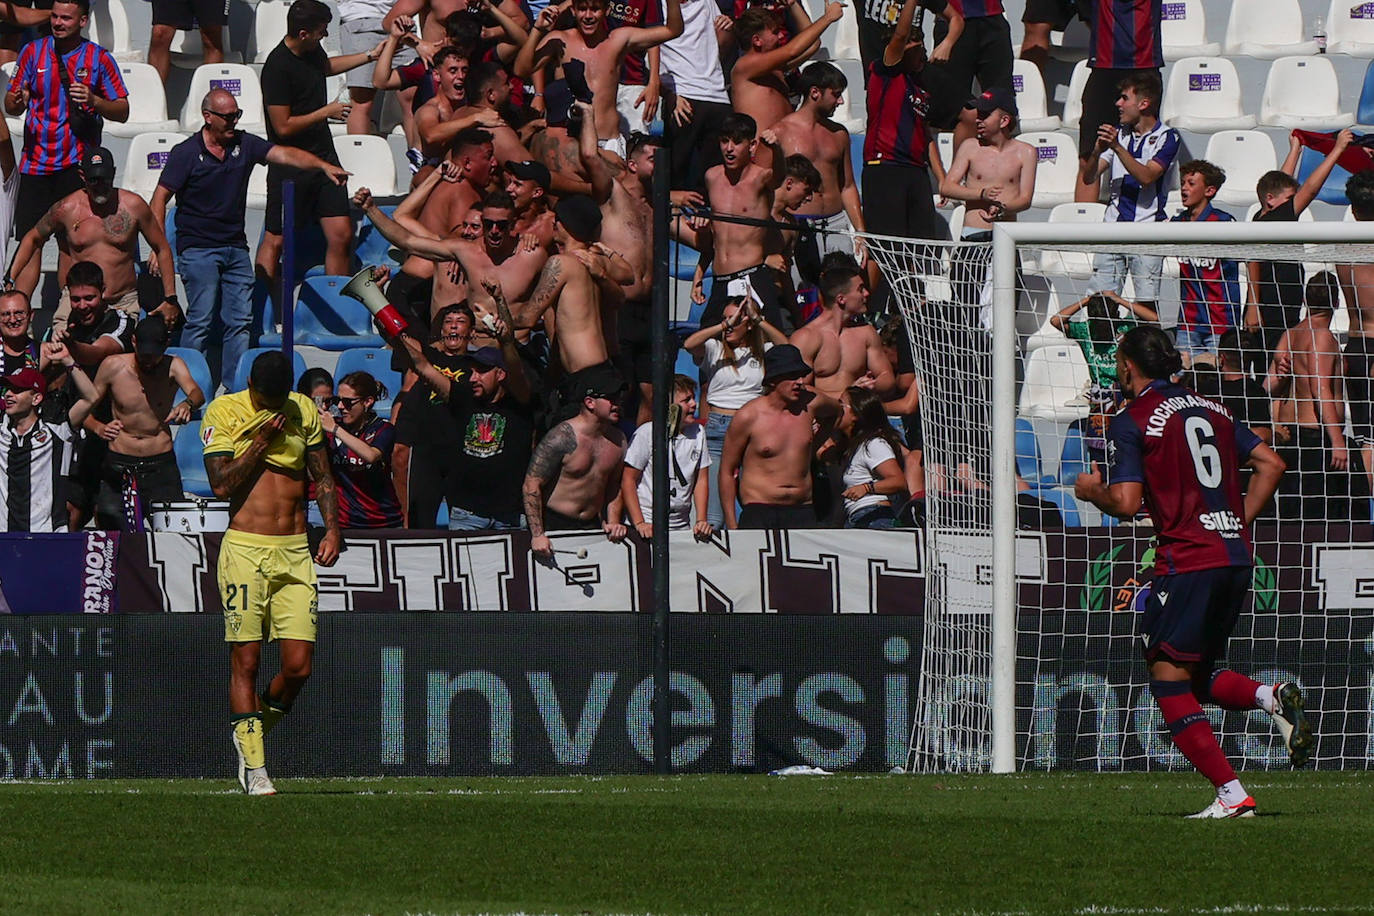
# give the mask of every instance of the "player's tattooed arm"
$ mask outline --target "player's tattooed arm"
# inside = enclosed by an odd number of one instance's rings
[[[341,534],[339,524],[339,506],[337,488],[330,469],[326,448],[317,447],[306,450],[306,463],[308,472],[315,485],[316,501],[325,525],[325,535],[315,555],[316,562],[322,566],[332,566],[339,556],[341,545]]]
[[[576,435],[570,424],[565,420],[548,433],[537,445],[532,456],[523,487],[524,508],[532,538],[544,538],[544,494],[546,486],[556,481],[565,458],[575,450],[577,443]]]

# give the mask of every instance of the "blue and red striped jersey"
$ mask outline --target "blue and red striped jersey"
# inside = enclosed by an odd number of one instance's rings
[[[1005,12],[1002,0],[949,0],[949,4],[966,19],[1001,15]]]
[[[929,165],[927,120],[930,108],[930,96],[914,76],[907,74],[898,67],[887,67],[880,57],[870,65],[867,83],[867,129],[862,156],[866,164],[891,163],[925,168]]]
[[[340,524],[342,528],[369,528],[400,527],[402,523],[401,511],[391,475],[391,460],[395,442],[395,428],[387,421],[374,415],[356,435],[359,439],[379,450],[383,455],[377,462],[367,463],[334,435],[326,437],[333,474],[337,483],[339,498]]]
[[[1161,34],[1162,0],[1094,0],[1088,63],[1090,67],[1104,69],[1158,69],[1164,66]]]
[[[1157,538],[1155,573],[1160,575],[1252,564],[1252,549],[1245,525],[1240,467],[1260,441],[1250,429],[1238,422],[1224,406],[1168,380],[1155,380],[1112,419],[1108,436],[1109,484],[1140,481]]]
[[[24,131],[24,145],[20,160],[20,172],[33,175],[49,174],[79,165],[85,151],[85,145],[69,127],[68,97],[56,68],[59,64],[53,38],[49,36],[29,43],[20,52],[14,78],[30,92]],[[81,82],[91,86],[96,94],[110,100],[127,97],[127,91],[116,62],[106,50],[91,41],[82,41],[76,48],[62,56],[61,62],[71,83]]]
[[[1199,257],[1180,257],[1180,302],[1179,329],[1219,335],[1239,325],[1241,309],[1239,278],[1239,262],[1231,259]],[[1189,220],[1186,211],[1175,216],[1172,221],[1234,222],[1232,214],[1214,208],[1209,202],[1197,220]]]

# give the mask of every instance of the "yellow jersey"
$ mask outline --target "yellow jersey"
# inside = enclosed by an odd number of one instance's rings
[[[248,449],[256,432],[274,416],[275,412],[254,408],[249,390],[217,397],[206,409],[201,426],[204,457],[219,456],[238,457]],[[306,450],[325,445],[317,407],[311,398],[291,391],[281,411],[288,418],[282,434],[277,437],[266,454],[266,461],[269,465],[289,471],[304,471]]]

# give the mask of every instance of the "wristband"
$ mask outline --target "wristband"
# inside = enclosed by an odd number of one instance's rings
[[[163,302],[168,302],[179,307],[181,306],[176,295],[172,294],[164,297]]]

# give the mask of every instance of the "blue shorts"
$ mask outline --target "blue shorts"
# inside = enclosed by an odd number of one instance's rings
[[[1214,569],[1158,576],[1154,580],[1143,611],[1139,629],[1145,660],[1150,663],[1162,656],[1179,663],[1203,662],[1208,665],[1225,656],[1226,645],[1250,587],[1252,572],[1251,566],[1228,566]]]

